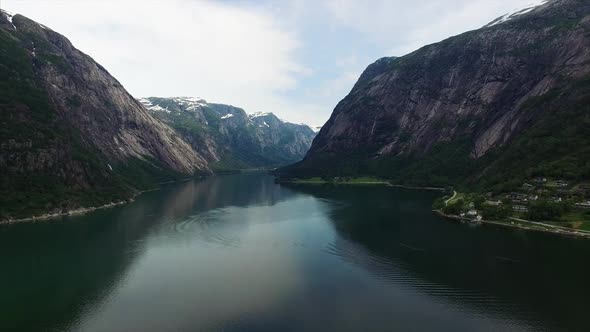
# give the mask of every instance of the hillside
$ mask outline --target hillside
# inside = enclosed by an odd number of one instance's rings
[[[330,119],[321,130],[303,161],[279,171],[281,177],[340,176],[372,175],[388,178],[402,184],[444,186],[449,185],[502,190],[533,176],[544,176],[576,180],[590,178],[590,2],[577,0],[554,0],[540,6],[504,16],[484,27],[422,48],[405,56],[380,59],[368,67],[349,94],[336,107]]]
[[[20,15],[11,16],[2,11],[0,18],[0,169],[2,174],[0,188],[0,219],[17,218],[44,213],[57,213],[81,207],[95,206],[114,201],[126,200],[140,190],[154,187],[157,183],[210,172],[207,161],[167,125],[155,118],[125,90],[123,86],[91,58],[78,50],[63,36],[40,24]]]
[[[197,151],[209,161],[214,169],[219,171],[254,168],[273,168],[290,164],[301,160],[309,148],[316,133],[308,126],[303,124],[294,124],[281,120],[272,113],[261,113],[247,114],[243,109],[228,105],[209,103],[202,99],[189,97],[161,98],[151,97],[140,100],[153,115],[172,127]]]

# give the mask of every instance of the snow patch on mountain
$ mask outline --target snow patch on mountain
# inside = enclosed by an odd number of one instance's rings
[[[490,27],[498,25],[506,22],[511,20],[515,18],[531,12],[537,8],[548,3],[551,0],[536,0],[525,6],[516,9],[511,12],[504,15],[489,23],[486,27]]]
[[[16,26],[13,23],[13,14],[5,10],[0,10],[0,14],[1,13],[6,16],[7,19],[13,27],[15,31],[16,30],[17,30]]]
[[[148,108],[154,105],[152,103],[149,99],[145,98],[141,98],[137,100],[139,101],[139,102]]]
[[[227,114],[221,117],[221,119],[228,119],[234,116],[234,115],[230,113],[228,114]]]
[[[273,113],[267,112],[256,112],[251,114],[250,114],[247,116],[251,119],[259,117],[262,117],[271,115]]]
[[[171,98],[162,98],[164,99],[168,99],[173,101],[183,108],[187,111],[196,111],[199,109],[208,105],[206,101],[202,98],[190,97],[173,97]],[[154,111],[164,111],[170,113],[168,107],[164,108],[156,102],[156,104],[149,98],[141,98],[137,99],[149,110]]]
[[[203,107],[207,106],[207,102],[204,99],[196,97],[175,97],[170,99],[182,106],[188,111],[195,111],[200,108]]]
[[[167,107],[165,108],[164,108],[159,105],[154,105],[156,106],[153,106],[149,109],[154,111],[163,112],[170,113],[170,112]]]

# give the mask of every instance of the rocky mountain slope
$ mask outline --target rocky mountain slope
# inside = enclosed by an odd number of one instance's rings
[[[314,131],[306,125],[289,123],[281,120],[271,113],[263,113],[247,114],[243,109],[227,105],[210,103],[198,98],[185,97],[167,98],[161,98],[151,97],[140,100],[153,115],[172,127],[202,155],[209,161],[216,170],[231,170],[249,168],[270,168],[281,166],[300,161],[308,150],[315,135]]]
[[[93,206],[128,198],[137,190],[149,187],[157,182],[210,172],[207,160],[197,152],[172,129],[154,117],[137,101],[102,67],[91,58],[73,47],[65,37],[40,24],[20,15],[11,16],[2,11],[0,19],[0,170],[2,174],[0,194],[0,219],[19,217],[44,212],[57,212],[83,206]]]
[[[567,178],[589,178],[590,172],[590,0],[552,0],[538,7],[529,8],[504,16],[484,27],[422,48],[405,56],[380,59],[368,67],[349,94],[336,107],[330,119],[320,132],[303,161],[279,172],[285,177],[368,175],[380,175],[402,183],[424,185],[462,184],[467,186],[492,187],[502,186],[517,178],[537,174]]]

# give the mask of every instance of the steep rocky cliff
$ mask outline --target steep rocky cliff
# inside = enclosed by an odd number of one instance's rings
[[[231,170],[247,168],[271,168],[296,162],[302,159],[308,150],[315,135],[314,131],[306,125],[289,123],[278,118],[273,113],[263,113],[247,114],[243,109],[227,105],[210,103],[198,98],[185,97],[167,98],[157,98],[153,97],[140,100],[153,115],[171,126],[189,142],[201,154],[206,157],[216,170]]]
[[[403,57],[382,58],[368,67],[349,94],[338,104],[329,120],[319,133],[304,161],[280,171],[286,176],[373,174],[388,177],[404,183],[440,185],[461,183],[473,186],[497,185],[519,176],[541,174],[565,177],[590,177],[590,130],[590,0],[555,0],[538,7],[524,10],[501,18],[482,28],[422,48]]]
[[[168,126],[155,118],[124,89],[122,85],[90,57],[75,49],[65,37],[40,24],[20,15],[11,16],[2,11],[0,18],[0,158],[1,185],[0,219],[44,212],[57,212],[82,206],[100,205],[110,201],[126,199],[139,189],[147,188],[158,182],[210,171],[206,160]]]

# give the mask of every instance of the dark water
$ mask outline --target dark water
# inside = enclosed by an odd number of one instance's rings
[[[590,253],[590,241],[483,226],[473,227],[444,221],[429,212],[435,193],[379,187],[284,186],[274,184],[273,179],[261,173],[217,177],[167,186],[163,190],[146,194],[131,205],[52,222],[0,226],[0,330],[35,331],[471,331],[590,331],[590,273],[586,263]]]

